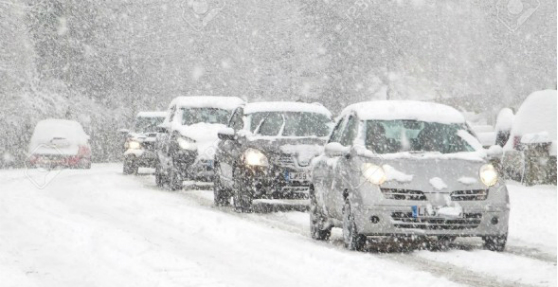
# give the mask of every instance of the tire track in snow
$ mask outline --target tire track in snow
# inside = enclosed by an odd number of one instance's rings
[[[396,262],[400,264],[410,266],[418,270],[424,271],[436,276],[444,277],[453,282],[472,286],[489,287],[523,287],[538,286],[514,282],[484,273],[476,272],[465,268],[450,264],[426,259],[414,254],[404,253],[373,253],[369,256],[376,256]],[[284,222],[285,218],[278,216],[273,213],[263,213],[249,214],[237,213],[230,207],[215,207],[212,200],[200,193],[205,192],[211,192],[207,190],[182,190],[180,194],[190,199],[194,200],[201,205],[213,209],[217,209],[233,216],[240,217],[258,223],[266,223],[272,228],[277,228],[306,237],[308,237],[308,232],[307,228],[301,226],[297,226]],[[509,253],[547,262],[556,263],[552,261],[542,260],[536,257],[523,255],[523,252],[512,252]],[[342,249],[342,244],[335,243],[335,239],[329,244]],[[511,250],[521,250],[519,247]],[[469,247],[474,250],[474,245]],[[543,258],[545,256],[537,256]]]

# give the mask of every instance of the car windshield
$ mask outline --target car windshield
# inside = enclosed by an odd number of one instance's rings
[[[463,125],[455,124],[447,124],[410,120],[370,120],[366,122],[365,141],[366,147],[370,150],[380,154],[404,152],[439,152],[444,154],[451,153],[474,151],[474,148],[458,135],[458,131],[467,129]]]
[[[331,127],[331,119],[323,114],[304,112],[262,112],[251,115],[251,131],[264,136],[293,137],[324,137],[329,134]]]
[[[156,132],[155,127],[164,122],[164,117],[137,117],[135,121],[134,131],[137,132],[141,133]]]
[[[231,112],[223,109],[213,108],[184,108],[183,111],[182,121],[182,125],[190,125],[198,123],[223,124],[227,124]]]

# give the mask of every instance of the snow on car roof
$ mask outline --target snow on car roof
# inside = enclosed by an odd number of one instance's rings
[[[341,112],[341,117],[350,113],[355,112],[361,120],[384,120],[411,119],[429,122],[450,123],[465,123],[465,119],[462,113],[455,109],[449,106],[441,104],[429,102],[405,100],[395,100],[391,101],[374,101],[362,102],[350,105]]]
[[[535,92],[528,96],[516,113],[512,127],[510,139],[512,139],[516,136],[524,136],[528,134],[547,133],[546,138],[551,141],[556,141],[557,137],[557,112],[556,108],[557,104],[557,90],[544,90]],[[505,146],[505,149],[511,149],[513,140],[509,140]]]
[[[149,118],[158,117],[164,117],[166,116],[166,112],[154,111],[142,111],[144,112],[139,112],[136,117],[145,117]]]
[[[260,112],[304,112],[322,114],[331,117],[331,112],[321,104],[313,103],[294,102],[286,101],[281,102],[259,102],[249,103],[245,105],[244,112],[246,114],[250,114]]]
[[[80,123],[71,120],[59,119],[45,119],[47,120],[42,120],[37,123],[30,141],[30,150],[41,144],[48,142],[54,138],[58,137],[60,138],[64,138],[73,143],[82,144],[86,143],[89,137],[84,131]]]
[[[244,103],[244,101],[237,97],[213,96],[181,96],[176,98],[171,102],[170,106],[176,105],[180,108],[190,107],[195,108],[209,107],[213,108],[217,108],[227,110],[233,110]]]

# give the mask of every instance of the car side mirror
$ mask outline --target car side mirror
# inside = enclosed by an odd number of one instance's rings
[[[329,157],[345,156],[350,154],[350,149],[336,142],[326,144],[324,150],[325,154]]]
[[[218,138],[222,140],[236,140],[236,134],[233,128],[225,128],[218,131]]]
[[[501,146],[497,145],[492,145],[491,147],[486,150],[488,158],[491,159],[500,159],[503,155],[503,149]]]

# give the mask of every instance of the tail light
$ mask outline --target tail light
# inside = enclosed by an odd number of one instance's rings
[[[89,147],[85,146],[79,146],[78,155],[83,156],[88,156],[90,154],[90,150]]]
[[[521,144],[521,136],[516,136],[518,135],[514,136],[513,141],[513,148],[516,150],[520,150]]]

